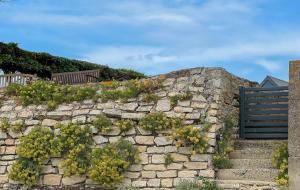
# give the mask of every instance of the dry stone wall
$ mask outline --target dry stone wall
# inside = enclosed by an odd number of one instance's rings
[[[223,119],[227,113],[231,113],[237,117],[238,115],[238,92],[239,86],[251,86],[256,84],[231,75],[222,68],[195,68],[197,69],[184,70],[170,73],[165,75],[165,79],[163,83],[164,88],[160,89],[153,93],[161,98],[155,103],[147,103],[142,101],[142,94],[137,98],[128,100],[127,103],[114,102],[110,101],[102,104],[100,100],[96,103],[90,100],[61,105],[54,111],[47,111],[47,107],[43,105],[32,105],[25,107],[18,105],[16,101],[11,98],[2,102],[0,109],[0,118],[8,118],[13,123],[22,120],[26,125],[26,130],[22,133],[17,134],[10,131],[7,133],[0,132],[1,155],[0,158],[0,187],[3,189],[9,189],[17,183],[8,179],[8,173],[12,164],[16,158],[16,146],[18,145],[20,136],[28,134],[33,127],[40,124],[51,129],[55,133],[54,126],[59,123],[79,122],[84,123],[90,123],[96,115],[104,113],[113,120],[117,120],[121,118],[131,119],[138,123],[138,120],[150,112],[163,112],[169,117],[177,117],[182,119],[185,123],[201,127],[198,122],[202,119],[213,124],[208,134],[210,146],[205,154],[200,154],[192,155],[190,147],[176,147],[173,141],[167,135],[165,131],[155,135],[138,127],[138,126],[122,135],[118,128],[106,135],[101,134],[93,127],[93,133],[94,147],[98,147],[106,143],[115,142],[122,138],[129,140],[139,148],[140,152],[141,163],[137,165],[133,165],[125,175],[124,184],[121,186],[131,185],[136,187],[153,189],[160,188],[174,188],[181,179],[192,179],[199,176],[214,178],[215,172],[212,163],[212,157],[216,143],[216,136],[218,131],[223,125]],[[80,176],[64,177],[63,172],[59,169],[58,165],[62,158],[52,158],[43,165],[42,174],[39,183],[40,187],[44,186],[49,187],[79,186],[84,187],[97,187],[97,185],[85,176]],[[185,93],[189,91],[192,95],[190,100],[181,101],[174,107],[171,106],[170,97],[179,94]],[[166,153],[171,153],[174,160],[172,164],[166,167],[164,157]],[[0,96],[3,100],[3,91]]]

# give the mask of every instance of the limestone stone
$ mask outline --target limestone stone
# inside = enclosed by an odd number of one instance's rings
[[[217,116],[218,112],[217,110],[209,110],[207,113],[207,114],[209,117],[213,117]]]
[[[110,117],[117,117],[117,118],[121,117],[122,113],[122,111],[118,109],[105,109],[104,108],[103,113]]]
[[[25,125],[27,126],[31,126],[40,124],[40,121],[39,120],[35,120],[29,119],[30,120],[25,120]]]
[[[73,185],[85,182],[86,178],[86,176],[71,176],[69,177],[63,177],[62,180],[62,184],[65,185]]]
[[[12,111],[14,107],[15,106],[9,105],[6,105],[2,106],[0,110],[2,111],[0,112],[5,112]]]
[[[192,109],[193,108],[205,109],[208,105],[207,103],[196,102],[192,102],[191,105]]]
[[[160,187],[160,179],[149,179],[147,183],[147,186],[150,187]]]
[[[126,140],[132,143],[132,144],[136,144],[136,143],[133,137],[125,137],[124,140]],[[111,141],[110,140],[110,142],[111,142]]]
[[[71,105],[59,105],[57,109],[57,111],[69,111],[73,109],[73,106]]]
[[[147,149],[147,153],[164,153],[165,151],[165,147],[148,147]]]
[[[140,154],[141,164],[143,164],[144,165],[149,163],[149,158],[148,154],[144,153],[142,153]]]
[[[186,167],[188,169],[194,169],[198,170],[197,169],[201,170],[209,168],[208,167],[208,166],[207,162],[186,162],[184,163],[184,167]]]
[[[63,159],[61,158],[51,158],[51,162],[52,166],[56,166],[56,168]]]
[[[47,115],[50,119],[60,119],[65,117],[69,117],[72,116],[72,112],[70,111],[51,111],[53,112],[48,112]]]
[[[155,178],[156,176],[156,172],[154,171],[143,171],[141,172],[142,178]]]
[[[0,174],[5,174],[6,170],[7,167],[5,166],[0,166]]]
[[[72,123],[77,123],[82,124],[86,122],[86,116],[75,116],[74,118],[73,116]]]
[[[89,113],[89,115],[98,115],[102,114],[102,110],[91,110]]]
[[[108,101],[110,102],[102,103],[97,104],[97,109],[111,109],[115,107],[116,103],[114,102]]]
[[[161,179],[161,186],[164,188],[168,188],[173,187],[173,179],[172,178],[169,178],[165,179]]]
[[[185,178],[192,178],[196,176],[197,174],[197,172],[195,171],[190,170],[192,171],[179,171],[178,173],[178,177]]]
[[[44,165],[43,167],[42,165],[42,169],[41,173],[44,174],[56,173],[56,168],[55,168],[50,165]]]
[[[26,110],[25,111],[21,111],[18,115],[18,117],[23,118],[31,118],[33,115],[32,111]]]
[[[93,140],[94,140],[96,144],[101,144],[109,142],[108,141],[108,139],[100,135],[96,135],[98,136],[93,136]]]
[[[88,114],[90,111],[89,109],[80,109],[78,110],[74,110],[73,112],[73,116],[84,115]]]
[[[199,94],[198,95],[194,95],[192,99],[193,101],[206,102],[207,102],[206,98],[203,96]]]
[[[173,141],[170,137],[156,137],[154,140],[155,144],[158,146],[163,146],[170,145],[174,142]]]
[[[110,143],[114,143],[121,139],[121,136],[116,136],[114,137],[109,137],[109,141]]]
[[[193,108],[191,107],[186,107],[176,106],[174,109],[175,112],[183,113],[181,112],[185,113],[189,113],[193,111]]]
[[[125,175],[126,178],[135,179],[139,178],[141,174],[140,172],[126,172]]]
[[[139,106],[136,111],[141,112],[148,112],[154,107],[151,105],[149,106]]]
[[[165,156],[162,154],[156,154],[152,155],[152,163],[156,164],[160,164],[165,162]]]
[[[190,100],[187,100],[183,101],[178,101],[177,105],[180,106],[186,107],[190,106],[191,102]]]
[[[46,126],[50,127],[54,126],[58,124],[58,121],[51,119],[44,119],[42,122],[42,126]]]
[[[138,132],[142,135],[150,135],[153,133],[150,131],[144,130],[143,128],[139,127],[137,127]]]
[[[168,168],[166,169],[171,170],[181,170],[183,168],[183,164],[179,163],[172,163],[166,167]]]
[[[205,120],[210,123],[214,124],[218,122],[218,118],[214,117],[206,117],[206,119]]]
[[[33,129],[36,127],[32,126],[31,127],[27,127],[24,132],[24,135],[28,135],[32,130]]]
[[[132,184],[133,187],[146,187],[147,185],[147,181],[143,181],[137,180],[139,181],[133,181]]]
[[[3,132],[0,131],[0,139],[6,139],[7,138],[7,134]]]
[[[121,132],[119,128],[118,127],[114,127],[111,129],[113,130],[108,133],[104,135],[111,136],[115,136],[120,135]]]
[[[167,78],[167,79],[163,81],[163,86],[169,86],[173,84],[174,84],[175,80],[175,78]]]
[[[22,136],[22,133],[20,132],[14,132],[11,130],[7,133],[13,138],[18,138]]]
[[[5,152],[6,156],[7,155],[13,154],[12,155],[16,153],[16,146],[7,146]]]
[[[188,157],[185,155],[180,154],[176,153],[171,153],[171,155],[173,159],[174,162],[187,162],[188,161]]]
[[[214,178],[215,176],[215,171],[211,169],[207,169],[209,170],[200,170],[199,175],[200,176],[208,178]]]
[[[135,128],[131,128],[130,130],[125,132],[125,135],[135,135],[136,133],[136,132]]]
[[[191,156],[191,161],[194,162],[206,162],[212,159],[212,156],[208,154],[196,154]]]
[[[140,119],[145,116],[145,113],[122,113],[122,116],[121,117],[125,119],[136,119],[136,120]]]
[[[179,147],[178,149],[178,153],[188,155],[192,154],[192,148],[190,147]]]
[[[175,146],[166,146],[165,149],[165,153],[170,153],[177,152],[178,148]]]
[[[199,119],[201,115],[201,113],[187,113],[186,115],[186,119]]]
[[[146,145],[154,145],[154,136],[137,136],[136,135],[135,140],[137,144]]]
[[[134,102],[130,102],[132,103],[127,103],[123,104],[121,109],[127,111],[133,111],[138,107],[138,103]]]
[[[168,99],[160,99],[162,100],[158,100],[156,108],[156,111],[169,111],[171,108],[170,100]]]
[[[6,175],[0,175],[0,183],[4,183],[8,182],[8,175],[4,174]]]
[[[175,170],[169,170],[167,171],[158,171],[157,173],[157,177],[160,178],[168,178],[177,177],[177,171]]]
[[[134,164],[130,166],[129,171],[135,172],[142,171],[142,165],[138,164]]]
[[[144,168],[145,171],[165,171],[166,169],[165,165],[161,164],[147,164],[149,165],[145,165]]]

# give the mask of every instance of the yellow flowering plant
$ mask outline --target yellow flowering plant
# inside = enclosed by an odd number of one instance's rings
[[[123,119],[121,120],[120,120],[115,123],[116,127],[117,127],[119,128],[121,132],[126,132],[133,128],[135,124],[134,123],[132,120],[127,119]]]
[[[285,188],[288,184],[288,178],[289,180],[288,173],[288,144],[286,143],[282,143],[273,151],[272,156],[272,162],[273,164],[279,171],[278,175],[276,179],[277,183],[281,186],[281,189],[285,189]]]
[[[174,140],[175,140],[176,146],[180,147],[181,146],[191,146],[192,148],[192,152],[193,154],[200,153],[204,153],[207,149],[209,147],[207,133],[209,129],[212,125],[208,123],[204,123],[201,128],[195,127],[191,125],[186,126],[172,130],[172,134],[171,135]]]

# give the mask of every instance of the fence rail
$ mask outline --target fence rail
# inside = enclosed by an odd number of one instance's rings
[[[23,85],[27,84],[31,81],[35,79],[36,77],[35,75],[25,74],[3,74],[5,75],[0,75],[0,88],[3,88],[8,86],[9,84],[14,83]]]
[[[280,138],[284,139],[288,137],[288,87],[259,88],[248,88],[240,87],[240,132],[241,138],[252,139],[273,139]]]
[[[92,82],[99,82],[100,74],[100,70],[86,70],[88,71],[70,72],[60,73],[56,73],[52,74],[51,80],[58,83],[63,84],[80,84]]]

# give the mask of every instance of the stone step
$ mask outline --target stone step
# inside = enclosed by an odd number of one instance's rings
[[[276,178],[278,174],[278,170],[274,169],[222,169],[217,172],[217,179],[224,180],[245,180],[254,181],[258,180],[261,181],[266,181],[275,182],[275,178]]]
[[[251,148],[264,149],[269,149],[274,150],[279,144],[287,142],[286,140],[236,140],[234,144],[235,148],[235,150],[239,150]]]
[[[238,150],[234,150],[234,151],[230,153],[230,159],[271,159],[272,155],[272,149],[268,149],[252,148],[247,148],[249,149]]]
[[[277,184],[278,183],[273,182],[261,181],[256,181],[238,180],[216,180],[216,182],[220,188],[221,187],[224,190],[250,190],[248,189],[255,190],[278,190],[280,189]]]
[[[231,162],[233,166],[232,169],[260,169],[258,168],[272,169],[273,167],[271,159],[231,159],[230,162]]]

